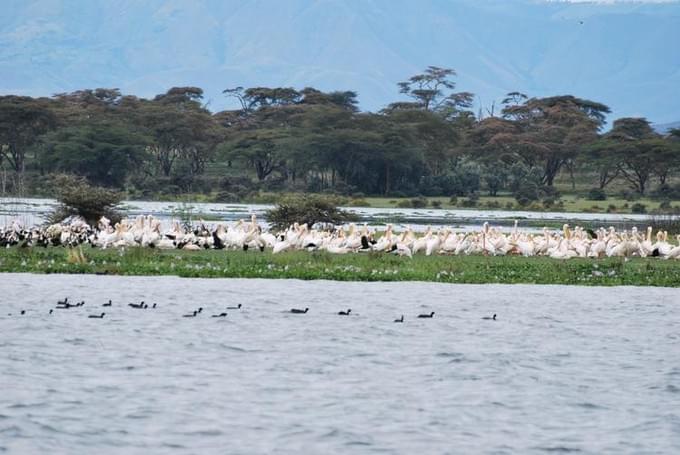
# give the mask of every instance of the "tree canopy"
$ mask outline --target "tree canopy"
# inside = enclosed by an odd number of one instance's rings
[[[350,90],[323,91],[313,87],[230,87],[222,93],[236,103],[235,108],[213,113],[206,108],[201,87],[177,86],[148,99],[126,94],[115,88],[83,89],[46,98],[33,98],[10,95],[0,97],[0,188],[5,192],[9,174],[9,191],[23,192],[24,175],[38,189],[45,175],[67,172],[85,178],[90,184],[134,192],[141,198],[156,194],[176,195],[184,191],[200,191],[230,200],[261,191],[276,191],[403,196],[473,196],[482,189],[493,195],[502,190],[516,195],[524,185],[523,195],[554,194],[556,178],[577,173],[601,191],[616,182],[644,195],[655,183],[664,188],[675,181],[680,164],[680,129],[659,135],[644,118],[615,119],[609,132],[605,127],[610,108],[598,102],[571,95],[535,97],[514,90],[489,109],[473,114],[474,94],[458,90],[457,73],[453,68],[431,66],[395,85],[395,98],[402,97],[376,113],[359,110],[359,94]]]

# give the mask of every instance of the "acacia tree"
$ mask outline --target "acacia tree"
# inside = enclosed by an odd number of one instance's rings
[[[21,178],[26,166],[26,155],[32,145],[36,143],[39,137],[55,125],[55,118],[49,107],[49,100],[15,96],[0,97],[0,154],[0,161],[5,160],[9,163],[13,171]]]
[[[345,223],[349,221],[356,221],[357,217],[355,214],[339,209],[333,200],[326,197],[303,195],[300,196],[289,197],[277,204],[276,207],[266,212],[265,216],[268,222],[277,230],[283,230],[289,227],[294,223],[306,224],[310,227],[317,223],[332,225],[337,225]]]
[[[403,128],[409,130],[409,135],[418,143],[424,154],[423,158],[427,168],[427,173],[436,177],[444,174],[453,164],[460,138],[466,130],[474,126],[474,116],[469,110],[475,95],[468,92],[455,92],[456,84],[454,80],[456,73],[454,69],[429,66],[423,73],[412,76],[406,81],[398,83],[400,93],[406,95],[414,101],[392,103],[382,110],[381,114],[389,117],[390,123],[398,124]]]
[[[190,169],[193,174],[198,174],[203,172],[206,162],[211,158],[216,145],[222,137],[219,125],[215,122],[210,113],[200,103],[203,91],[199,88],[193,87],[173,87],[164,94],[157,96],[153,101],[142,103],[142,121],[150,131],[151,135],[154,139],[148,150],[157,162],[158,169],[162,175],[166,176],[170,175],[177,160],[184,159],[190,164]]]
[[[427,169],[432,176],[440,176],[450,169],[458,151],[457,146],[461,137],[461,133],[454,123],[433,112],[424,110],[395,110],[386,112],[387,120],[407,132],[423,151],[423,155]]]
[[[316,146],[321,134],[333,135],[332,129],[343,128],[342,123],[358,110],[357,105],[356,93],[351,91],[327,93],[308,87],[299,92],[291,88],[275,88],[259,87],[246,89],[238,88],[225,90],[225,94],[238,100],[241,107],[238,111],[228,111],[215,114],[218,121],[229,128],[230,138],[222,147],[223,154],[227,159],[243,161],[253,168],[259,181],[267,179],[273,172],[278,171],[286,178],[290,176],[294,179],[300,174],[316,170],[323,172],[321,161],[316,159],[320,154]]]
[[[270,107],[277,107],[286,106],[298,103],[301,98],[301,93],[290,87],[278,87],[274,88],[264,87],[245,88],[240,86],[223,90],[223,94],[238,101],[241,108],[233,111],[227,111],[232,115],[222,116],[240,126],[245,126],[248,122],[259,109]]]
[[[606,113],[610,112],[609,108],[603,104],[570,96],[559,96],[546,98],[531,98],[519,104],[507,104],[502,111],[503,118],[517,126],[518,130],[511,134],[504,134],[502,138],[492,137],[491,141],[498,143],[502,139],[506,144],[506,149],[511,150],[515,157],[521,159],[529,167],[538,166],[543,170],[541,180],[544,185],[552,186],[555,178],[563,166],[575,158],[579,150],[583,145],[591,142],[597,138],[597,133],[604,123]]]
[[[248,130],[234,135],[232,140],[225,144],[224,156],[230,159],[243,161],[254,168],[258,180],[263,181],[276,170],[284,168],[284,157],[286,148],[285,144],[285,140],[290,138],[290,131],[284,128],[257,128],[259,129]]]
[[[429,66],[423,73],[412,76],[406,81],[398,83],[401,92],[414,100],[413,102],[397,102],[388,106],[388,110],[403,109],[422,109],[428,111],[444,113],[448,116],[454,116],[461,111],[471,107],[474,94],[467,92],[454,92],[456,85],[453,79],[456,75],[456,70],[449,68],[443,68],[435,66]]]
[[[42,166],[49,171],[71,173],[86,177],[92,184],[113,187],[123,188],[127,177],[131,173],[140,165],[144,157],[144,149],[148,142],[149,138],[136,134],[124,125],[118,124],[92,122],[59,129],[47,134],[44,139],[40,159]]]
[[[644,118],[622,118],[616,120],[611,131],[604,135],[604,145],[610,157],[616,161],[618,169],[621,175],[637,193],[644,194],[647,188],[649,180],[655,173],[659,176],[661,183],[665,183],[668,174],[671,168],[675,164],[672,159],[673,149],[671,144],[654,131],[649,122]]]
[[[598,176],[598,188],[602,190],[620,175],[620,171],[618,159],[616,152],[616,145],[606,138],[602,138],[591,144],[586,145],[582,150],[582,156],[588,162],[590,166],[596,169]]]

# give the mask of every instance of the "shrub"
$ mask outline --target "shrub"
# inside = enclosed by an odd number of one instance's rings
[[[607,199],[607,197],[606,193],[603,189],[597,188],[593,188],[588,191],[587,199],[593,201],[603,201]]]
[[[439,196],[447,194],[453,194],[459,196],[466,196],[480,189],[481,181],[481,167],[475,162],[470,160],[462,159],[455,167],[443,175],[423,177],[420,182],[419,187],[420,192],[427,196]]]
[[[60,222],[70,216],[79,216],[92,226],[96,225],[99,219],[103,216],[107,217],[113,223],[120,221],[122,215],[114,208],[122,199],[121,193],[101,187],[90,185],[85,178],[67,175],[56,175],[54,179],[54,189],[56,193],[56,198],[60,205],[48,216],[48,220],[53,223]]]
[[[249,194],[248,199],[250,202],[258,204],[275,204],[284,199],[285,199],[285,195],[282,195],[278,193],[262,193],[258,192]]]
[[[507,184],[508,178],[508,172],[505,166],[504,166],[499,163],[493,166],[484,166],[482,177],[486,185],[490,197],[491,196],[496,196],[499,190]]]
[[[622,194],[623,199],[630,202],[638,200],[640,198],[640,194],[638,192],[630,191],[623,191]]]
[[[680,199],[680,185],[676,185],[672,186],[667,184],[661,184],[656,190],[652,192],[650,196],[655,199],[668,200]]]
[[[282,191],[286,190],[286,179],[281,176],[274,176],[270,175],[269,177],[259,183],[259,187],[264,191]],[[320,188],[314,187],[310,184],[306,189],[309,191],[319,191]]]
[[[509,171],[508,187],[513,193],[517,193],[523,187],[532,187],[539,188],[541,185],[541,179],[540,170],[536,168],[526,166],[526,165],[520,162],[516,162],[510,166]]]
[[[353,207],[370,207],[370,203],[366,200],[362,198],[355,198],[350,200],[347,204],[348,206]]]
[[[552,207],[554,205],[560,202],[560,193],[554,187],[542,185],[534,179],[528,179],[516,186],[513,195],[520,206],[525,207],[531,204],[539,207],[539,209]],[[533,203],[537,202],[542,200],[542,206]]]
[[[275,208],[267,211],[265,216],[268,222],[276,229],[282,230],[287,228],[296,221],[301,224],[305,223],[310,227],[317,223],[323,223],[336,225],[351,221],[356,220],[356,215],[338,208],[334,199],[319,196],[307,195],[300,195],[286,198],[277,204]]]
[[[333,191],[337,194],[340,194],[345,196],[349,196],[354,195],[354,192],[358,189],[354,186],[348,184],[342,181],[337,181],[333,187]]]
[[[659,205],[659,209],[663,210],[668,211],[672,209],[670,200],[666,199],[664,200],[662,200]]]
[[[449,200],[449,203],[454,206],[458,204],[458,200],[457,196],[451,196]]]
[[[423,208],[427,207],[428,203],[428,200],[424,197],[417,197],[419,198],[414,198],[410,200],[411,206],[414,208]]]
[[[238,194],[227,191],[221,191],[214,196],[214,202],[223,203],[234,203],[239,202],[240,198]]]
[[[643,214],[647,212],[646,207],[646,205],[641,203],[634,203],[631,207],[631,212],[637,214]]]
[[[236,185],[244,186],[252,189],[254,186],[251,179],[245,176],[237,175],[228,175],[230,176],[225,176],[219,179],[219,188],[226,190],[232,189]]]
[[[437,200],[432,200],[431,202],[431,206],[434,208],[438,209],[441,208],[442,204],[441,201]]]
[[[412,208],[412,205],[410,200],[400,200],[396,205],[397,208]]]
[[[467,208],[476,207],[479,200],[478,196],[477,196],[473,194],[469,197],[463,200],[461,204],[463,207]]]
[[[521,206],[526,206],[535,201],[539,200],[541,195],[539,186],[533,182],[528,181],[518,185],[513,194],[513,195],[517,202]]]

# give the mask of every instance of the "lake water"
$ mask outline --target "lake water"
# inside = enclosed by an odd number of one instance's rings
[[[411,283],[348,283],[323,281],[154,278],[0,274],[0,453],[182,454],[479,453],[680,453],[680,291],[661,288],[598,288],[516,285],[458,285]],[[84,307],[47,313],[64,296],[87,302]],[[125,304],[142,300],[159,303],[157,310],[134,310]],[[240,302],[242,310],[229,310],[226,319],[208,317]],[[311,308],[304,316],[285,313],[292,307]],[[181,318],[201,305],[205,311],[196,318]],[[435,311],[434,319],[416,319],[416,314]],[[86,315],[106,311],[105,319],[88,319]],[[353,316],[336,316],[337,311],[351,307]],[[115,302],[111,309],[99,306],[110,298]],[[497,322],[480,319],[497,312]],[[391,322],[404,313],[404,324]]]
[[[395,224],[395,228],[400,231],[408,226],[415,231],[424,231],[429,225],[436,229],[444,226],[466,231],[477,229],[485,221],[495,225],[512,225],[516,219],[520,221],[520,228],[527,228],[526,220],[535,223],[578,223],[596,227],[605,226],[614,226],[618,228],[629,228],[636,225],[643,230],[649,223],[648,215],[634,214],[545,212],[465,209],[400,209],[345,207],[359,216],[359,221],[374,225],[389,222]],[[178,219],[182,213],[196,223],[203,217],[211,224],[217,221],[232,222],[241,219],[249,219],[253,213],[263,223],[266,210],[271,209],[273,205],[251,204],[196,203],[185,204],[173,202],[126,201],[121,204],[121,211],[130,217],[151,214],[168,224],[170,219]],[[0,226],[10,225],[15,220],[25,226],[40,224],[44,222],[48,213],[56,207],[56,201],[51,199],[25,198],[0,198]],[[528,229],[536,231],[536,226]]]

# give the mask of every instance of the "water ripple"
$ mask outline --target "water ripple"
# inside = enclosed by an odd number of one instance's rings
[[[667,436],[680,428],[680,368],[677,361],[677,290],[657,288],[588,288],[551,286],[449,285],[417,283],[350,283],[286,280],[207,280],[143,277],[33,275],[3,275],[3,315],[28,308],[27,317],[0,317],[0,453],[158,453],[189,454],[254,453],[480,453],[519,453],[680,453],[680,441]],[[85,318],[88,311],[56,312],[48,318],[43,313],[54,305],[57,297],[92,303],[114,299],[106,319],[92,323]],[[161,303],[155,312],[128,309],[127,302],[145,300]],[[245,306],[222,321],[208,317],[238,302]],[[180,316],[202,305],[207,316],[185,321]],[[299,317],[286,312],[297,306],[310,306],[310,313]],[[491,325],[480,317],[496,312],[501,322]],[[356,316],[339,319],[336,312],[351,307]],[[416,320],[417,313],[436,311],[433,320]],[[404,313],[404,324],[391,322]]]

